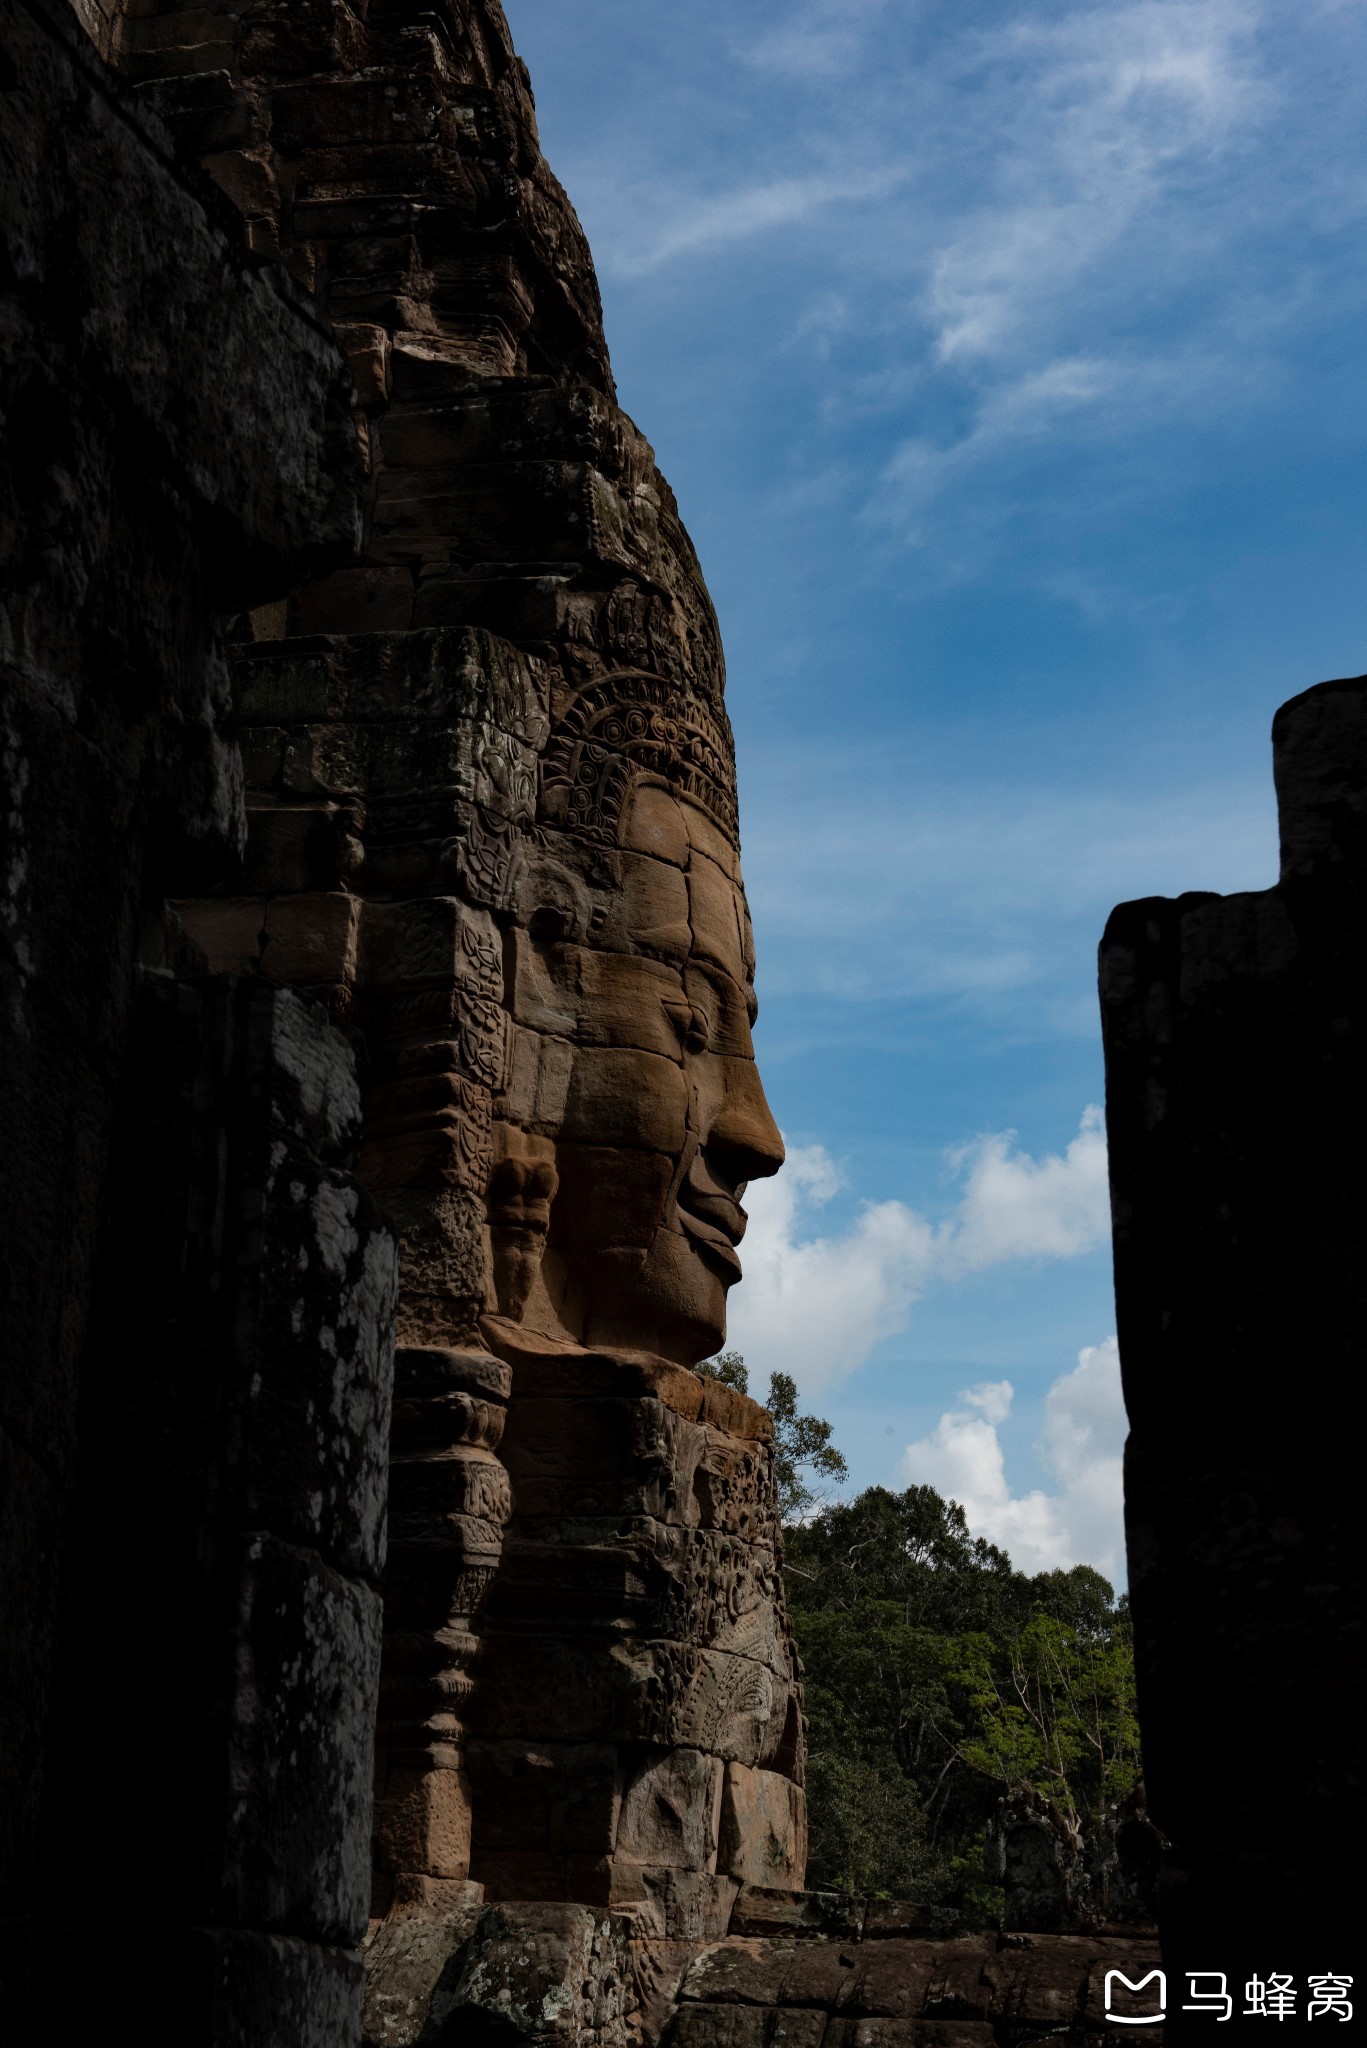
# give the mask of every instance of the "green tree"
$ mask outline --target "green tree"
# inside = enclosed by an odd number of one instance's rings
[[[1128,1611],[1102,1576],[1086,1566],[1030,1576],[1016,1571],[1004,1552],[970,1533],[962,1510],[926,1486],[897,1494],[879,1487],[827,1507],[785,1533],[788,1604],[806,1674],[812,1883],[900,1893],[967,1918],[992,1917],[1001,1895],[984,1881],[982,1853],[988,1824],[1002,1793],[1028,1787],[1051,1798],[1084,1829],[1140,1778]]]
[[[743,1357],[739,1352],[725,1351],[701,1362],[695,1369],[700,1374],[711,1377],[728,1386],[743,1393],[748,1393],[748,1374]]]

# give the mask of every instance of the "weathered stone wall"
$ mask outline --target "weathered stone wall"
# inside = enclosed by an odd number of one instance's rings
[[[244,842],[241,755],[224,729],[229,677],[218,615],[282,601],[293,583],[349,560],[360,531],[350,381],[338,350],[301,293],[247,259],[231,211],[109,75],[68,9],[45,0],[0,0],[0,677],[4,767],[0,1161],[0,1631],[6,1665],[0,1740],[0,1889],[6,2026],[19,2038],[93,2031],[132,1993],[142,2034],[178,2040],[354,2039],[360,2015],[356,1937],[365,1914],[394,1250],[351,1171],[359,1120],[352,1054],[321,1010],[283,992],[211,980],[165,901],[229,872]]]
[[[1173,1967],[1239,1972],[1350,1970],[1355,1904],[1335,1876],[1359,1811],[1361,1573],[1355,1497],[1359,1449],[1348,1415],[1362,1360],[1367,1212],[1358,1153],[1364,1106],[1362,929],[1367,848],[1367,679],[1322,684],[1281,708],[1273,732],[1282,847],[1281,878],[1272,889],[1228,897],[1201,894],[1123,905],[1111,919],[1100,951],[1120,1346],[1131,1432],[1126,1461],[1127,1531],[1147,1778],[1152,1814],[1171,1842],[1159,1908],[1165,1951]]]
[[[539,152],[528,80],[493,0],[290,8],[260,0],[227,12],[166,6],[123,22],[120,63],[245,214],[254,246],[277,252],[336,324],[353,364],[368,485],[362,560],[240,621],[235,670],[251,829],[242,880],[179,908],[215,966],[310,990],[365,1048],[365,1174],[402,1236],[399,1381],[377,1816],[377,1909],[462,1916],[478,1895],[618,1906],[661,1940],[722,1933],[741,1878],[800,1883],[805,1853],[800,1693],[781,1601],[768,1420],[754,1403],[702,1385],[687,1367],[721,1343],[747,1181],[775,1171],[783,1152],[752,1061],[753,952],[740,877],[733,759],[717,626],[692,548],[646,441],[615,404],[591,262],[577,219]]]
[[[122,1885],[156,1925],[156,1958],[145,1987],[174,2038],[336,2045],[357,2039],[361,2006],[360,1942],[368,1912],[396,1265],[394,1243],[355,1177],[361,1113],[352,1050],[319,1009],[290,992],[231,977],[178,977],[145,975],[122,1081],[81,1406],[82,1466],[69,1556],[82,1610],[60,1643],[55,1729],[59,1750],[77,1752],[90,1715],[89,1673],[122,1674],[100,1686],[99,1738],[112,1766],[98,1773],[100,1831],[117,1849]],[[43,1809],[43,1868],[52,1881],[89,1820],[90,1778],[57,1771]],[[127,1598],[109,1598],[110,1544],[135,1564]],[[127,1929],[114,1927],[114,1960],[127,1957]],[[102,1928],[91,1933],[92,1957],[110,1943]]]

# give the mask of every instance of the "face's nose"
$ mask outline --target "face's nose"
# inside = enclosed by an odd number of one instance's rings
[[[721,1084],[714,1097],[715,1107],[701,1144],[711,1173],[735,1191],[751,1181],[775,1175],[783,1163],[786,1150],[766,1098],[756,1065],[752,1059],[733,1057],[714,1061]]]

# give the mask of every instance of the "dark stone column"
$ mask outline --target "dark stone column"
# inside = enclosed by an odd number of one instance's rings
[[[1273,732],[1282,842],[1281,880],[1265,892],[1134,902],[1115,911],[1100,949],[1120,1346],[1129,1419],[1126,1514],[1147,1779],[1153,1816],[1171,1840],[1160,1896],[1164,1949],[1171,1969],[1226,1970],[1239,1991],[1252,1971],[1350,1971],[1356,1906],[1340,1871],[1358,1822],[1361,1721],[1357,1389],[1362,1373],[1367,1215],[1361,1154],[1364,1127],[1362,935],[1367,807],[1367,679],[1322,684],[1281,708]]]
[[[96,1821],[135,1912],[156,1926],[156,1963],[145,1967],[146,1991],[176,2041],[314,2044],[336,2048],[359,2033],[361,1975],[358,1946],[367,1918],[396,1275],[395,1244],[354,1176],[361,1108],[351,1048],[319,1007],[289,991],[225,977],[183,980],[147,977],[126,1068],[81,1403],[82,1476],[69,1574],[81,1606],[64,1630],[56,1721],[63,1756],[46,1798],[43,1859],[55,1887]],[[92,1955],[127,1969],[130,1931],[118,1913],[88,1929]],[[93,1725],[103,1760],[93,1773],[76,1763]]]
[[[330,335],[285,277],[250,260],[236,219],[109,72],[60,0],[0,0],[0,1268],[0,2012],[16,2041],[130,2024],[150,2042],[345,2041],[359,2030],[357,1936],[365,1909],[392,1304],[393,1249],[351,1176],[359,1116],[351,1051],[315,1007],[280,992],[210,981],[166,901],[229,875],[244,838],[241,756],[227,729],[228,669],[218,617],[273,602],[350,558],[360,529],[350,376]]]

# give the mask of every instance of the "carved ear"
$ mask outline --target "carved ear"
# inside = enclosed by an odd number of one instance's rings
[[[586,942],[592,927],[594,907],[589,893],[580,879],[563,864],[541,853],[529,854],[517,879],[514,906],[516,921],[526,927],[536,942],[563,941],[580,944]]]

